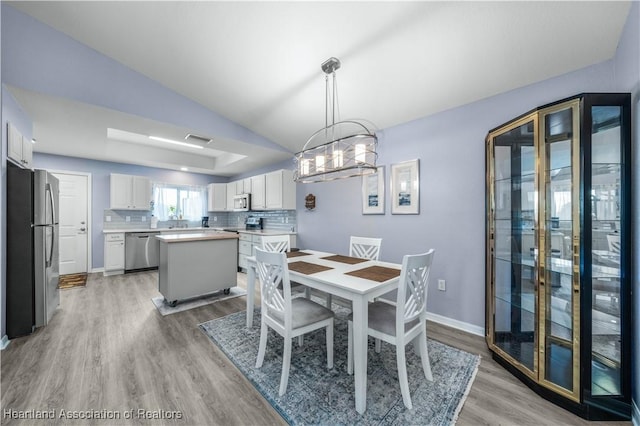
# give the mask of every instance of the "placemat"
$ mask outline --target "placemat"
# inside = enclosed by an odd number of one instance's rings
[[[292,262],[287,265],[289,269],[303,274],[308,275],[328,270],[333,269],[333,268],[325,266],[315,264],[302,261],[295,261],[297,262]]]
[[[346,273],[345,274],[357,277],[379,282],[383,282],[388,280],[399,276],[401,272],[399,269],[396,269],[378,266],[373,266]]]
[[[286,254],[287,258],[291,258],[310,255],[312,254],[301,251],[296,251],[294,252],[287,252]]]
[[[321,259],[344,263],[352,265],[368,261],[368,259],[365,259],[347,256],[339,255],[334,255],[330,256],[324,257]]]

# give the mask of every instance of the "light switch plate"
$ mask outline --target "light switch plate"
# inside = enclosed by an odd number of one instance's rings
[[[112,220],[110,215],[107,215],[105,218],[106,222],[111,222],[111,220]]]
[[[446,283],[444,279],[439,279],[438,282],[438,290],[442,291],[446,291]]]
[[[142,222],[146,222],[146,216],[142,216],[141,219]]]
[[[131,221],[131,217],[130,216],[126,216],[125,218],[125,222],[129,222]]]

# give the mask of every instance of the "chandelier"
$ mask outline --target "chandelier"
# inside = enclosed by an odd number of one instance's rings
[[[295,154],[296,168],[294,172],[294,181],[304,183],[311,183],[328,181],[373,173],[376,169],[377,151],[377,137],[371,125],[366,123],[362,120],[346,120],[336,122],[337,95],[336,70],[340,68],[340,62],[337,58],[331,57],[320,66],[325,74],[326,95],[325,100],[325,127],[314,133],[306,142],[302,151]],[[332,86],[330,92],[329,75],[332,75]],[[329,115],[331,115],[331,124],[329,124]]]

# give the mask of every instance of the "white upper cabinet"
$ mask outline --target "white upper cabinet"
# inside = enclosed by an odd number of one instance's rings
[[[282,169],[270,173],[253,176],[249,178],[244,179],[227,183],[226,205],[227,211],[234,211],[234,195],[239,195],[243,193],[251,193],[251,202],[250,206],[251,210],[296,210],[296,185],[293,179],[293,171]]]
[[[251,177],[251,185],[252,189],[251,196],[251,210],[257,210],[266,209],[265,194],[265,175],[259,175]]]
[[[243,193],[246,193],[251,194],[252,192],[252,182],[251,178],[246,178],[242,180],[243,184]]]
[[[27,138],[23,137],[17,129],[12,124],[8,123],[7,126],[7,157],[23,168],[32,169],[32,156],[33,149],[32,142]]]
[[[230,182],[226,184],[227,189],[226,190],[226,207],[228,211],[233,211],[234,209],[234,197],[236,194],[236,182]]]
[[[296,185],[293,179],[293,171],[289,170],[279,170],[265,174],[265,197],[266,209],[271,210],[294,210],[296,207]]]
[[[208,211],[210,212],[227,211],[227,183],[213,183],[208,185]]]
[[[152,197],[151,190],[151,180],[145,177],[117,174],[111,174],[110,199],[110,208],[117,210],[149,210]]]

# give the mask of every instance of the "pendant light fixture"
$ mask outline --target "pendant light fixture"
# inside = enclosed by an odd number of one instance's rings
[[[337,58],[331,57],[320,66],[325,74],[326,95],[325,100],[325,127],[314,133],[306,142],[302,151],[295,154],[296,168],[294,172],[294,181],[304,183],[311,183],[328,181],[373,173],[376,169],[377,153],[377,137],[371,125],[365,123],[361,120],[348,120],[336,122],[337,95],[336,70],[340,68],[341,63]],[[330,91],[329,74],[332,78],[332,86]],[[331,122],[329,125],[329,115],[331,115]]]

